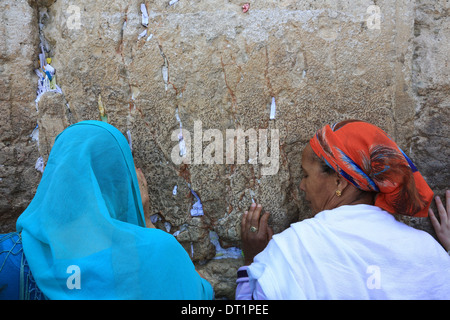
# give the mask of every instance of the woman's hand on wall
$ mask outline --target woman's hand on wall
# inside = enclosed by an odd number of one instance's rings
[[[445,208],[439,196],[436,196],[435,199],[439,215],[439,222],[432,209],[429,209],[429,215],[433,226],[436,232],[438,238],[441,243],[445,249],[445,250],[450,251],[450,190],[446,190],[446,206]]]
[[[245,265],[249,265],[253,262],[253,258],[265,248],[273,235],[273,230],[268,224],[269,213],[267,212],[261,215],[262,207],[260,204],[253,203],[248,211],[243,214],[241,225],[241,231],[242,247]]]

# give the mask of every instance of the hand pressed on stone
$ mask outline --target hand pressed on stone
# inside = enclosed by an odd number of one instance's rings
[[[242,249],[244,256],[244,262],[246,266],[253,262],[253,258],[265,248],[273,235],[273,231],[271,227],[268,226],[269,213],[267,212],[261,215],[262,205],[253,203],[248,211],[245,211],[242,217],[241,228]]]
[[[445,250],[450,251],[450,190],[446,190],[446,206],[445,208],[439,196],[436,196],[435,199],[439,215],[440,221],[436,218],[432,209],[429,209],[429,213],[430,219],[435,230],[438,238]]]

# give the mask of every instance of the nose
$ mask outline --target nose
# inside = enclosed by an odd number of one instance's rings
[[[304,178],[302,178],[300,184],[299,188],[304,192],[305,192],[305,185]]]

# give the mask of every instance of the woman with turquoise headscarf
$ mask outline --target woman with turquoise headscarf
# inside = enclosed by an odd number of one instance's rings
[[[8,252],[10,257],[17,256],[21,242],[23,246],[22,265],[29,265],[32,275],[24,276],[30,281],[23,281],[23,273],[19,284],[28,286],[24,291],[42,292],[48,299],[213,299],[213,291],[211,285],[197,273],[187,253],[172,235],[156,228],[147,228],[141,197],[139,183],[130,149],[126,139],[120,131],[107,123],[96,121],[83,121],[67,128],[56,139],[35,196],[30,204],[17,221],[18,234],[14,235],[16,248]],[[2,286],[0,282],[0,297]]]

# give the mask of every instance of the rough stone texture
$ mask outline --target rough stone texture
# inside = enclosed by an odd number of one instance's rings
[[[415,110],[413,124],[414,132],[409,144],[409,151],[411,156],[416,162],[436,194],[443,196],[450,185],[450,168],[449,164],[450,154],[450,132],[449,128],[450,110],[450,58],[448,52],[450,52],[450,1],[427,1],[421,0],[416,2],[414,24],[412,75],[412,84]],[[427,231],[434,235],[429,219],[412,219],[412,225]],[[433,202],[433,208],[436,213],[436,208]]]
[[[38,26],[36,20],[36,11],[24,1],[0,1],[0,102],[0,192],[0,232],[6,232],[15,229],[15,220],[27,205],[33,196],[40,178],[40,173],[33,168],[39,155],[35,143],[28,137],[36,126],[36,110],[34,101],[36,97],[36,88],[37,82],[34,71],[39,41],[38,34]]]
[[[135,161],[146,174],[149,185],[152,212],[162,218],[156,225],[165,229],[164,221],[171,224],[170,233],[181,231],[177,237],[202,272],[214,285],[217,297],[233,298],[236,268],[240,267],[241,259],[212,260],[216,250],[209,237],[209,231],[217,232],[222,247],[240,246],[240,216],[255,199],[271,212],[271,224],[278,233],[292,222],[310,216],[299,190],[301,151],[314,132],[323,125],[349,118],[367,120],[386,130],[412,158],[433,189],[442,194],[449,182],[449,75],[449,1],[414,0],[386,1],[295,1],[251,2],[249,11],[243,14],[240,1],[194,1],[182,0],[169,7],[168,0],[145,1],[149,14],[148,35],[138,40],[138,35],[145,30],[141,23],[140,0],[117,0],[106,3],[95,1],[19,1],[5,0],[0,3],[2,21],[0,38],[1,54],[0,78],[1,136],[0,177],[0,232],[13,231],[15,220],[32,198],[40,177],[33,166],[40,155],[46,160],[55,136],[70,123],[88,119],[99,119],[98,99],[101,94],[109,122],[125,133],[131,131]],[[225,152],[227,129],[255,130],[260,135],[260,129],[279,130],[279,169],[275,175],[264,175],[260,156],[254,164],[233,162],[227,164],[223,155],[223,164],[195,163],[195,140],[194,124],[200,120],[202,130],[217,129],[221,134]],[[35,103],[37,80],[33,70],[38,67],[39,39],[39,11],[45,8],[49,15],[43,21],[43,31],[62,94],[48,93],[42,96],[36,113]],[[192,163],[174,164],[171,155],[177,141],[170,138],[180,126],[177,116],[192,138]],[[190,211],[195,200],[188,184],[202,200],[204,217],[191,217]],[[408,223],[433,233],[428,219],[408,219]],[[380,9],[379,29],[373,27],[374,15],[368,8],[375,3]],[[39,146],[28,137],[39,122]],[[276,120],[269,119],[272,96],[276,102]],[[203,157],[212,144],[208,137],[203,137]]]

